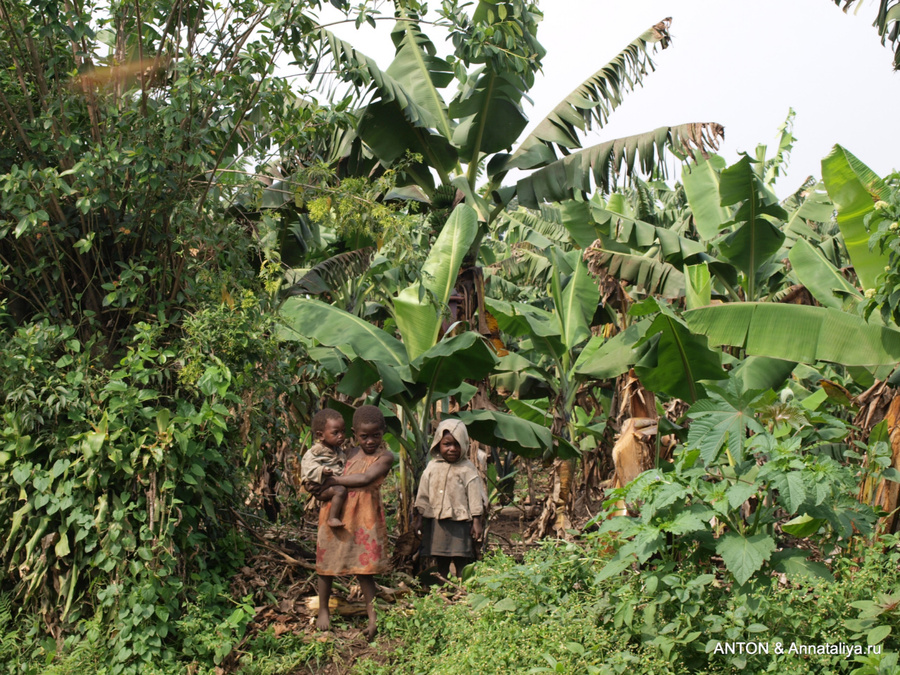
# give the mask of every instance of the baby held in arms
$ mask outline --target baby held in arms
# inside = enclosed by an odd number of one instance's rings
[[[316,443],[303,455],[301,462],[301,483],[321,501],[331,501],[331,507],[327,525],[333,528],[343,528],[342,516],[348,489],[340,485],[332,485],[320,491],[315,490],[330,477],[343,475],[345,458],[342,448],[345,437],[345,423],[341,414],[335,410],[326,408],[313,415],[311,426]]]

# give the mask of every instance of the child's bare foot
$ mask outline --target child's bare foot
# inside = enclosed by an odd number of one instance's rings
[[[320,607],[317,618],[316,625],[317,630],[322,631],[330,631],[330,615],[329,611],[327,607],[323,608]]]
[[[372,642],[377,634],[377,627],[375,621],[371,620],[363,634],[368,642]]]
[[[343,522],[338,518],[332,517],[327,519],[327,525],[332,528],[343,528]]]

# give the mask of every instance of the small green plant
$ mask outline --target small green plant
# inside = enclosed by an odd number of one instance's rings
[[[276,637],[273,629],[269,628],[249,641],[243,649],[238,672],[242,675],[280,675],[284,673],[292,673],[305,668],[318,673],[332,658],[335,646],[333,641],[321,641],[317,639],[289,633]]]
[[[803,424],[762,425],[755,417],[756,408],[768,405],[772,392],[738,393],[734,383],[726,390],[708,386],[714,397],[700,401],[687,412],[694,420],[685,445],[675,451],[673,462],[642,474],[629,485],[613,492],[607,506],[613,508],[620,500],[632,505],[638,516],[612,518],[601,527],[603,532],[617,532],[626,539],[603,574],[616,575],[635,562],[643,564],[655,556],[665,561],[720,557],[733,580],[741,586],[766,569],[792,574],[806,573],[831,578],[826,566],[808,559],[809,549],[791,546],[791,542],[804,539],[820,550],[847,547],[856,535],[871,533],[876,518],[872,509],[856,500],[857,481],[852,469],[827,455],[813,452],[815,445],[804,445],[809,436]],[[796,413],[815,414],[797,407]],[[748,438],[747,429],[756,433]]]
[[[221,594],[211,595],[216,587],[211,587],[210,591],[188,605],[183,615],[176,623],[177,633],[181,640],[180,657],[208,666],[220,666],[244,636],[248,625],[256,614],[249,595],[238,602],[223,602],[223,599],[230,601],[229,596]],[[230,604],[234,609],[227,611]]]

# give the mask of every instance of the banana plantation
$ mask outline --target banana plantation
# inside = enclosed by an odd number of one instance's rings
[[[623,38],[617,52],[534,125],[524,111],[547,54],[538,37],[543,8],[534,0],[347,2],[343,0],[103,3],[92,0],[0,0],[0,673],[208,674],[393,673],[900,673],[900,174],[879,175],[841,144],[787,198],[782,179],[796,141],[789,100],[774,143],[745,149],[734,162],[719,154],[725,128],[708,118],[590,144],[672,44],[671,18]],[[349,440],[361,405],[380,409],[393,464],[381,490],[390,571],[375,576],[378,632],[362,634],[366,578],[335,577],[328,631],[316,628],[319,505],[300,482],[300,457],[322,438],[312,416],[327,407],[344,417]],[[477,560],[436,583],[426,564],[416,520],[420,481],[445,420],[461,420],[488,501]],[[378,26],[394,59],[380,64],[331,30],[341,23]],[[900,2],[880,0],[872,38],[899,48]]]

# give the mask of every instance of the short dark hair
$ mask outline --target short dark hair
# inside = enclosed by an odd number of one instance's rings
[[[317,412],[313,417],[311,423],[311,430],[314,435],[320,432],[324,432],[327,423],[332,420],[339,420],[344,423],[343,417],[337,410],[326,408]]]
[[[353,416],[353,428],[357,429],[362,425],[378,425],[383,431],[386,427],[386,422],[383,414],[377,406],[371,405],[363,405],[356,410]]]

